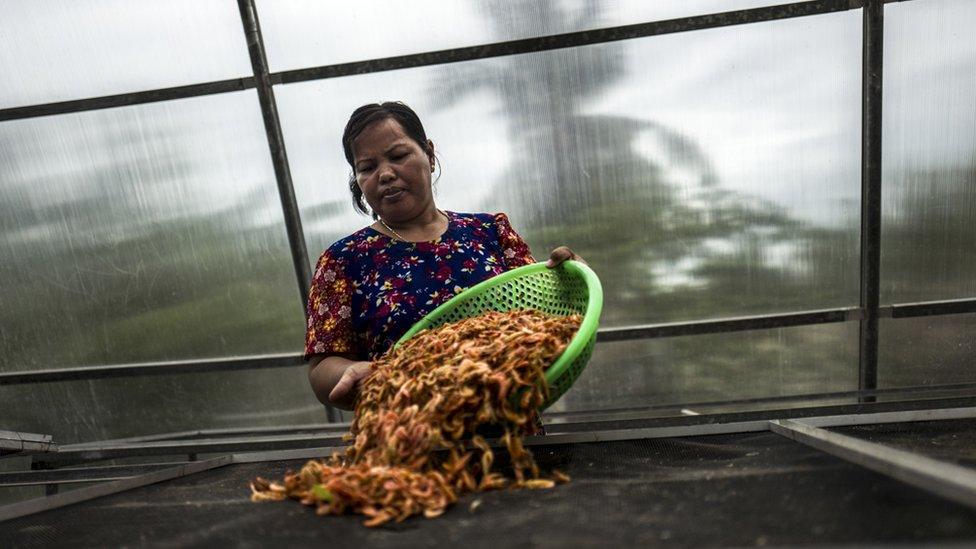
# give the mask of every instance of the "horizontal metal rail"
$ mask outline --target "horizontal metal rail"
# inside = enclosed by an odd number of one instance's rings
[[[860,7],[850,0],[815,0],[758,8],[629,25],[516,40],[481,45],[285,71],[270,74],[270,83],[275,84],[290,83],[481,59],[568,48],[651,36],[761,22],[843,11]],[[252,76],[197,84],[67,101],[0,109],[0,121],[6,121],[126,106],[244,90],[255,87],[255,80]]]
[[[97,366],[88,366],[73,368],[64,368],[19,372],[8,372],[0,373],[0,385],[102,379],[147,375],[164,375],[273,368],[304,366],[303,354],[291,353],[289,354],[261,355],[204,360],[191,360]]]
[[[58,484],[102,482],[128,478],[180,465],[188,464],[193,462],[171,462],[166,463],[68,468],[49,470],[33,470],[29,471],[0,473],[0,487]]]
[[[669,34],[837,12],[851,9],[850,0],[822,0],[800,2],[742,10],[626,25],[609,28],[581,31],[457,48],[354,62],[299,69],[272,73],[272,81],[277,84],[284,84],[428,66],[547,51]]]
[[[857,320],[861,317],[858,307],[780,314],[749,316],[710,320],[609,328],[599,329],[597,342],[608,342],[717,333],[766,329],[841,322]]]
[[[721,413],[722,408],[733,408],[780,405],[794,403],[840,400],[857,402],[864,397],[896,397],[900,400],[942,398],[946,398],[948,393],[961,393],[954,396],[963,396],[976,395],[976,383],[957,383],[933,385],[890,388],[861,391],[857,390],[749,398],[715,401],[703,401],[603,409],[602,410],[547,412],[542,415],[546,425],[570,422],[577,422],[592,418],[637,419],[644,417],[660,417],[664,412],[678,413],[682,410],[689,410],[699,413]]]
[[[100,379],[148,375],[166,375],[300,366],[305,363],[302,354],[294,353],[205,360],[193,360],[51,369],[32,371],[0,373],[0,386],[6,385]],[[720,319],[605,328],[598,330],[597,343],[604,343],[632,340],[782,328],[860,320],[861,314],[858,307],[738,317]],[[893,318],[976,313],[976,298],[888,305],[880,307],[880,316]]]
[[[299,448],[328,445],[340,445],[344,444],[341,436],[304,434],[188,440],[184,441],[160,441],[96,445],[84,444],[62,446],[57,453],[34,456],[34,464],[41,464],[45,467],[121,458],[147,456],[166,456],[231,453],[251,449],[261,449],[265,450]]]
[[[338,446],[319,446],[271,451],[248,451],[193,463],[186,463],[134,477],[84,488],[61,494],[0,506],[0,521],[48,510],[145,485],[186,476],[230,464],[316,458],[343,449]],[[655,438],[683,437],[758,432],[781,427],[787,420],[777,419],[753,420],[730,422],[716,421],[683,426],[653,426],[528,437],[526,444],[531,446],[631,440]],[[864,424],[867,417],[874,423],[895,423],[976,417],[976,407],[906,410],[866,416],[859,413],[848,415],[814,416],[803,421],[810,423],[822,423],[836,426]]]
[[[880,308],[880,316],[894,318],[907,318],[927,316],[976,313],[976,299],[961,299],[938,301],[898,304]]]
[[[4,430],[0,430],[0,453],[41,452],[46,452],[57,451],[58,446],[53,441],[52,435],[41,434],[25,433]]]
[[[621,418],[614,414],[608,414],[602,418],[593,416],[580,420],[546,424],[546,436],[571,432],[614,430],[633,428],[685,426],[714,423],[735,423],[781,419],[801,419],[826,416],[847,416],[893,412],[902,414],[922,410],[939,410],[976,407],[976,396],[956,397],[903,401],[879,402],[864,402],[761,410],[749,409],[738,411],[712,413],[704,412],[698,415],[681,415]]]
[[[166,88],[96,97],[67,101],[0,109],[0,122],[55,115],[82,112],[121,107],[239,91],[255,87],[254,77],[239,78]]]
[[[193,463],[181,464],[142,475],[81,488],[63,493],[0,506],[0,521],[11,519],[53,509],[151,484],[182,477],[223,466],[232,463],[232,457],[228,455]]]
[[[976,406],[976,396],[922,401],[859,403],[855,404],[700,415],[643,418],[630,420],[598,419],[547,426],[547,436],[537,437],[542,441],[558,441],[563,436],[582,432],[623,431],[630,429],[687,428],[715,424],[765,422],[774,419],[790,419],[836,415],[890,412],[908,412],[920,409],[958,408]],[[110,459],[144,456],[215,454],[283,450],[297,450],[326,447],[338,447],[346,445],[341,436],[300,434],[296,435],[256,436],[215,439],[104,444],[84,444],[63,446],[58,453],[34,456],[34,464],[45,468]]]
[[[71,447],[81,447],[95,445],[174,440],[184,440],[242,435],[278,434],[293,433],[345,433],[351,425],[348,421],[343,423],[323,423],[239,428],[207,429],[173,432],[137,436],[118,439],[112,439],[75,444]]]

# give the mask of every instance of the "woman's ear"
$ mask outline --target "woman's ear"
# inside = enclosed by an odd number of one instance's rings
[[[432,172],[433,172],[436,162],[434,144],[429,138],[426,143],[427,147],[426,153],[428,157]]]

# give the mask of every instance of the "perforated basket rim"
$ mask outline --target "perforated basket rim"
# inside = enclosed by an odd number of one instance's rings
[[[583,351],[590,340],[595,337],[603,304],[603,295],[602,286],[595,272],[585,264],[577,261],[566,261],[554,268],[564,270],[568,273],[583,280],[587,288],[587,301],[582,323],[567,347],[545,374],[545,380],[551,386],[564,374]],[[471,299],[484,293],[495,286],[505,284],[513,279],[543,272],[549,269],[544,262],[540,262],[510,270],[484,281],[461,292],[426,315],[412,326],[396,343],[395,348],[421,331],[435,324],[444,316]]]

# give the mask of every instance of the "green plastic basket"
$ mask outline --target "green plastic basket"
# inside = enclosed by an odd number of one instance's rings
[[[603,301],[602,287],[596,274],[585,264],[574,261],[567,261],[555,268],[547,268],[543,262],[512,269],[463,291],[431,312],[415,324],[397,341],[398,345],[425,329],[479,315],[488,311],[504,312],[516,309],[534,309],[554,315],[582,314],[584,318],[580,327],[565,350],[544,374],[550,389],[550,397],[539,409],[545,409],[558,400],[572,385],[582,372],[593,352]]]

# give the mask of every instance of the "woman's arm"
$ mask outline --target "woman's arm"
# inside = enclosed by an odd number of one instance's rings
[[[309,359],[309,368],[308,377],[314,393],[321,403],[332,405],[342,409],[350,410],[354,408],[358,394],[359,382],[369,374],[371,362],[367,361],[360,361],[342,356],[328,355],[312,355]]]

